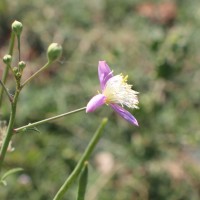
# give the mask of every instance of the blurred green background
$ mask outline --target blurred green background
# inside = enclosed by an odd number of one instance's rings
[[[13,139],[14,152],[6,154],[5,170],[17,167],[24,167],[24,172],[8,177],[8,186],[0,188],[0,200],[43,200],[52,199],[58,189],[73,169],[101,120],[105,116],[110,118],[104,134],[89,162],[89,179],[86,200],[196,200],[200,199],[200,119],[199,115],[200,95],[200,0],[189,1],[185,0],[180,1],[114,0],[37,0],[33,1],[21,0],[0,0],[0,53],[1,57],[7,53],[10,34],[10,26],[15,19],[22,22],[24,26],[21,44],[22,58],[27,64],[23,78],[24,80],[43,65],[46,61],[46,49],[50,43],[55,42],[62,44],[64,51],[61,59],[30,83],[22,92],[18,108],[16,127],[85,106],[90,98],[94,95],[99,88],[97,73],[98,60],[106,60],[115,74],[122,73],[129,75],[129,81],[135,90],[139,91],[140,109],[131,111],[138,120],[141,127],[135,127],[127,123],[114,113],[109,107],[105,106],[93,113],[87,114],[83,111],[74,115],[38,127],[40,134],[34,131],[16,135]],[[2,119],[9,120],[9,106],[5,98],[1,111]],[[77,182],[65,196],[64,200],[71,200],[76,198]],[[14,81],[10,75],[7,85],[10,91],[14,91]],[[1,60],[0,74],[2,74],[3,65]],[[15,47],[16,62],[17,64],[17,51]]]

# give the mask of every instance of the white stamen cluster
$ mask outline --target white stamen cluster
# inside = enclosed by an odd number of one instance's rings
[[[108,104],[112,103],[121,104],[121,106],[125,106],[124,105],[130,108],[138,108],[138,106],[137,106],[139,102],[137,96],[138,92],[131,89],[132,85],[127,84],[127,76],[124,77],[121,73],[120,75],[118,75],[114,76],[107,81],[105,88],[103,92],[103,93],[106,97],[106,103]]]

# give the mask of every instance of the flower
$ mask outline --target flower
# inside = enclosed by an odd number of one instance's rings
[[[108,105],[123,118],[127,121],[134,125],[138,126],[138,123],[135,117],[129,112],[125,109],[122,107],[126,106],[130,108],[138,108],[138,106],[137,106],[139,102],[137,96],[138,92],[135,91],[131,89],[132,86],[128,84],[127,83],[128,76],[124,76],[121,74],[114,76],[113,73],[105,61],[99,61],[98,72],[99,79],[102,92],[94,96],[88,103],[86,108],[86,112],[91,112],[95,111],[98,107],[100,107],[105,104]]]

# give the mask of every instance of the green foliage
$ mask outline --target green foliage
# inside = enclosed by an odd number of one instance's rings
[[[85,163],[85,167],[84,165],[83,170],[80,176],[79,182],[79,186],[78,191],[77,200],[83,200],[85,199],[85,195],[87,186],[88,178],[88,163]]]
[[[0,199],[11,200],[19,200],[52,199],[55,193],[75,166],[102,117],[108,116],[109,120],[106,131],[91,160],[92,168],[89,173],[88,185],[85,200],[124,200],[128,199],[147,200],[198,200],[200,196],[199,145],[200,141],[199,120],[200,78],[199,61],[200,45],[200,28],[199,1],[176,1],[176,11],[173,23],[162,23],[140,13],[138,7],[147,1],[116,0],[102,1],[61,0],[55,1],[50,0],[29,2],[25,0],[15,1],[0,1],[0,14],[1,30],[0,31],[2,56],[7,53],[9,26],[14,20],[21,20],[24,26],[21,38],[21,57],[26,63],[23,80],[35,72],[46,60],[46,49],[52,41],[59,42],[63,47],[63,53],[61,59],[31,82],[24,90],[19,101],[16,127],[48,117],[75,109],[86,105],[88,101],[99,89],[97,73],[98,60],[106,60],[115,73],[121,73],[128,74],[135,90],[139,91],[140,109],[131,111],[138,120],[140,128],[133,127],[116,115],[106,106],[91,114],[80,113],[38,127],[39,133],[31,131],[17,135],[13,139],[14,152],[8,154],[6,158],[6,170],[18,166],[24,169],[23,174],[15,174],[8,177],[8,185],[1,188]],[[97,160],[98,156],[102,152],[113,155],[109,158],[110,166],[105,173]],[[76,199],[77,185],[76,183],[64,199]],[[3,118],[8,120],[9,108],[6,103],[1,110]],[[12,81],[10,78],[8,85],[12,92]],[[107,162],[102,157],[100,164]],[[161,1],[149,1],[154,4]]]
[[[1,178],[0,183],[1,183],[6,186],[7,184],[6,180],[5,179],[9,176],[13,174],[24,170],[21,168],[15,168],[10,170],[9,169],[6,173],[5,172]]]

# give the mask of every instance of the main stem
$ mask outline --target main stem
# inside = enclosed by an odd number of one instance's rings
[[[34,127],[41,124],[51,121],[56,119],[61,118],[68,115],[76,113],[82,111],[86,109],[86,107],[82,107],[84,108],[80,108],[66,113],[62,114],[49,118],[42,120],[37,122],[31,123],[27,125],[14,129],[15,133],[19,132],[23,130],[26,130],[28,128]]]
[[[2,165],[8,148],[10,140],[11,140],[13,134],[11,133],[13,133],[13,129],[15,120],[16,112],[18,97],[20,92],[21,91],[17,89],[15,93],[15,95],[12,103],[11,104],[11,110],[9,123],[7,129],[6,137],[4,138],[0,152],[0,170],[1,172]]]
[[[76,179],[81,171],[82,168],[86,160],[88,160],[88,159],[96,145],[101,137],[102,132],[107,122],[107,118],[104,118],[101,123],[91,140],[85,151],[82,156],[75,168],[71,174],[66,180],[59,190],[55,196],[53,200],[60,200],[63,196],[70,186]]]

